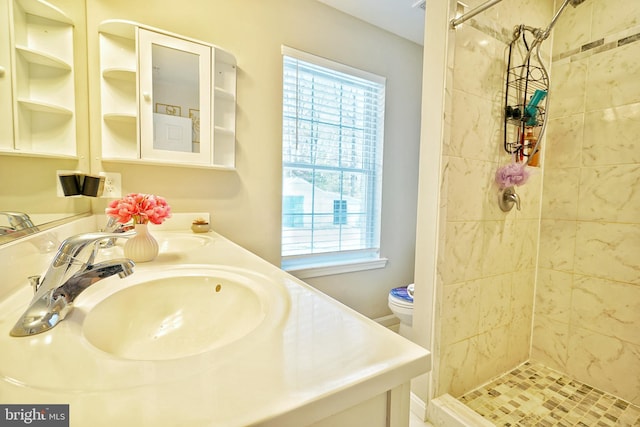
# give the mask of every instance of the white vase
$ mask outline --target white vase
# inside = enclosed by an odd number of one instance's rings
[[[124,247],[124,256],[138,263],[151,261],[158,255],[159,247],[157,242],[153,236],[149,232],[147,224],[135,224],[135,235],[127,240]]]

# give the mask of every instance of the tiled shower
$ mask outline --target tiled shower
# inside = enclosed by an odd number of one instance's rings
[[[543,142],[543,167],[535,169],[527,184],[515,188],[522,201],[522,210],[503,213],[497,205],[498,189],[493,179],[496,169],[510,160],[502,148],[502,115],[506,50],[516,24],[545,27],[561,3],[550,0],[505,0],[456,29],[450,41],[455,44],[447,94],[441,195],[438,273],[435,308],[433,394],[459,397],[528,361],[630,404],[640,405],[640,173],[640,2],[624,0],[585,0],[579,7],[567,7],[542,49],[551,72],[547,134]],[[465,2],[472,8],[484,1]]]

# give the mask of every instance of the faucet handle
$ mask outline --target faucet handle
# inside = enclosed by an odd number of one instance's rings
[[[120,223],[116,217],[109,217],[105,226],[104,230],[99,230],[104,232],[113,233],[121,233],[135,229],[134,228],[133,220],[126,223]]]
[[[103,232],[94,232],[75,235],[63,241],[60,246],[54,262],[54,266],[58,267],[69,263],[70,258],[73,259],[77,257],[87,246],[90,246],[92,250],[85,264],[92,264],[97,252],[99,248],[99,243],[107,239],[120,238],[128,238],[133,236],[134,232],[115,233]]]
[[[514,192],[511,197],[514,202],[515,202],[517,210],[521,210],[520,199],[520,197]]]
[[[514,187],[509,187],[500,192],[498,200],[499,206],[503,212],[509,212],[512,208],[515,203],[517,210],[521,210],[520,198],[515,192]]]

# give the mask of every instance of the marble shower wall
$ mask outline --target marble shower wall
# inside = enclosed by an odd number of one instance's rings
[[[529,359],[533,307],[537,244],[539,228],[542,173],[537,169],[526,185],[516,188],[522,200],[522,211],[502,212],[498,206],[498,188],[494,181],[496,168],[512,161],[502,148],[502,114],[506,65],[506,51],[515,26],[522,24],[538,27],[546,26],[553,13],[553,0],[505,0],[452,32],[450,40],[454,43],[447,87],[441,204],[434,360],[435,396],[448,393],[456,397]],[[467,2],[471,9],[485,0]],[[552,46],[547,41],[547,56]]]
[[[640,405],[640,1],[616,0],[587,0],[577,8],[567,8],[554,32],[548,132],[544,156],[544,180],[538,278],[535,307],[532,357],[579,380]]]

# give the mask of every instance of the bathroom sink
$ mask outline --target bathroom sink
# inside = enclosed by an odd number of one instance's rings
[[[169,236],[165,234],[159,233],[157,239],[160,253],[167,252],[182,252],[200,248],[210,244],[212,241],[211,237],[198,235],[189,235]]]
[[[87,341],[97,348],[116,357],[132,360],[166,360],[187,357],[228,345],[245,337],[257,328],[277,311],[275,306],[281,304],[266,280],[245,270],[221,267],[181,268],[142,273],[136,278],[132,275],[132,283],[100,300],[88,310],[82,326],[83,334]]]
[[[206,234],[192,235],[181,233],[174,233],[163,231],[152,231],[151,233],[158,243],[160,255],[169,254],[174,256],[192,251],[201,249],[213,243],[214,239]],[[124,257],[124,245],[127,239],[118,239],[115,245],[108,247],[102,249],[98,255],[99,260]]]

